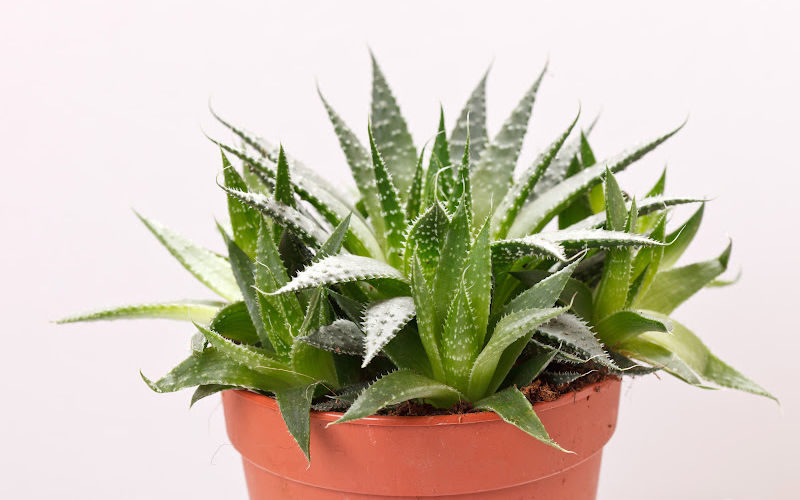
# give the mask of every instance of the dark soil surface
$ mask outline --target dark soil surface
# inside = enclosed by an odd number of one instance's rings
[[[594,371],[567,384],[551,385],[539,377],[527,386],[520,388],[521,392],[526,396],[531,403],[554,401],[563,395],[579,391],[587,386],[606,379],[607,378],[617,378],[602,371]],[[437,408],[429,404],[424,404],[413,401],[406,401],[396,406],[380,411],[378,415],[397,416],[425,416],[476,413],[470,402],[460,402],[453,407],[448,409]]]

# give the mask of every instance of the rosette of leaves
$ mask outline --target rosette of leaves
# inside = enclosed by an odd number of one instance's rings
[[[721,284],[717,277],[727,268],[729,250],[711,261],[675,268],[675,263],[697,231],[703,208],[676,231],[666,232],[666,214],[670,207],[704,200],[664,196],[664,178],[640,201],[628,199],[613,177],[672,136],[677,129],[598,163],[587,141],[594,123],[579,131],[577,115],[527,167],[516,169],[543,70],[492,140],[486,130],[486,75],[481,78],[449,135],[442,112],[430,152],[418,151],[380,68],[373,58],[372,108],[364,144],[320,94],[359,191],[355,196],[330,183],[283,150],[217,117],[240,140],[240,145],[222,143],[224,186],[228,199],[230,230],[220,227],[229,255],[223,256],[199,247],[150,219],[141,219],[186,269],[224,299],[220,302],[186,301],[128,306],[67,318],[64,322],[146,317],[192,320],[198,329],[191,356],[159,381],[144,380],[159,393],[197,386],[192,402],[227,388],[241,388],[275,396],[290,432],[308,457],[310,408],[347,410],[340,422],[365,417],[387,406],[414,399],[445,407],[467,400],[477,409],[490,410],[544,442],[556,447],[519,389],[541,375],[556,383],[569,382],[593,370],[632,375],[663,369],[695,385],[713,384],[768,395],[764,390],[718,359],[686,328],[666,316],[700,288]],[[241,175],[227,159],[238,159]]]

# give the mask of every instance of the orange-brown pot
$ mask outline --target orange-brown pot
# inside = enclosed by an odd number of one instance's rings
[[[241,390],[229,390],[222,393],[228,434],[233,445],[242,455],[247,485],[251,500],[406,499],[424,498],[513,500],[522,499],[560,500],[593,500],[596,496],[602,449],[615,430],[620,390],[620,380],[608,379],[552,402],[535,404],[535,409],[551,436],[572,454],[564,453],[543,444],[491,413],[420,417],[371,417],[352,422],[325,427],[342,414],[333,412],[311,412],[311,466],[286,430],[274,399]]]

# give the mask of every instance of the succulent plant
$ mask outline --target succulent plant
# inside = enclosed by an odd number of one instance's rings
[[[144,381],[157,393],[197,386],[191,402],[227,388],[242,388],[275,396],[289,430],[309,457],[309,411],[313,408],[346,410],[337,423],[358,419],[407,400],[421,400],[444,409],[466,400],[477,410],[492,411],[537,439],[556,447],[520,389],[541,376],[562,384],[597,370],[613,375],[637,375],[663,370],[693,385],[728,387],[772,397],[768,392],[714,356],[691,331],[667,315],[702,288],[730,284],[718,279],[728,266],[730,244],[717,258],[676,268],[676,263],[698,231],[706,201],[700,198],[664,196],[665,173],[640,201],[622,192],[614,176],[673,136],[681,127],[604,161],[596,161],[588,140],[594,122],[579,131],[580,110],[531,164],[514,174],[544,69],[491,140],[486,129],[486,73],[475,88],[448,137],[442,109],[430,152],[418,151],[381,70],[373,58],[372,105],[366,147],[319,92],[359,191],[356,197],[339,190],[286,152],[214,115],[242,144],[219,143],[231,228],[219,227],[227,248],[227,257],[197,246],[152,220],[139,217],[186,269],[225,300],[131,305],[67,318],[63,322],[152,317],[193,321],[198,331],[192,341],[192,355],[161,379]],[[671,206],[699,203],[699,209],[679,228],[667,233],[666,216]],[[241,165],[241,174],[227,159],[234,156]]]

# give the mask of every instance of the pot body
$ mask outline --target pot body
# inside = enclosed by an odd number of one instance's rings
[[[352,422],[325,427],[342,414],[334,412],[311,412],[310,466],[287,430],[273,399],[242,390],[229,390],[222,393],[228,434],[233,445],[242,455],[247,484],[251,500],[282,499],[350,499],[354,500],[427,498],[507,500],[526,499],[557,500],[595,500],[602,449],[615,430],[620,390],[620,380],[608,379],[548,403],[537,403],[534,408],[551,436],[563,447],[574,452],[569,454],[547,446],[491,413],[420,417],[371,417]]]

